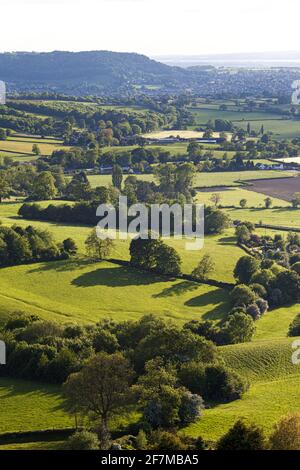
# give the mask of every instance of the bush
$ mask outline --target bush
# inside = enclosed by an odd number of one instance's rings
[[[257,297],[255,293],[247,286],[242,284],[237,286],[232,290],[230,294],[233,306],[237,307],[240,306],[247,306],[255,302],[255,301]]]
[[[251,341],[252,338],[255,331],[254,321],[250,316],[242,312],[236,312],[229,315],[228,319],[223,328],[223,332],[227,340],[227,344],[236,344]]]
[[[210,400],[224,402],[229,402],[240,398],[243,394],[249,387],[249,383],[235,372],[221,365],[215,366],[210,366],[206,368],[205,375],[206,380],[205,383],[205,392],[204,397]]]
[[[180,380],[181,384],[193,393],[202,395],[205,390],[205,379],[206,381],[205,372],[205,367],[203,363],[193,361],[182,365],[178,373],[178,376]]]
[[[98,439],[97,434],[84,430],[82,431],[78,431],[68,438],[66,445],[66,449],[69,450],[99,450],[100,444],[99,440]]]
[[[175,433],[159,430],[155,430],[157,431],[152,432],[150,436],[150,441],[151,443],[150,448],[154,450],[168,451],[181,450],[187,450],[187,446],[183,440]]]
[[[200,418],[202,414],[202,410],[204,407],[204,402],[201,396],[197,394],[193,394],[187,390],[182,393],[181,401],[179,409],[179,416],[181,425],[187,425],[196,422]]]
[[[234,450],[248,450],[246,451],[263,450],[265,447],[265,440],[263,432],[260,428],[253,424],[247,425],[243,420],[238,420],[230,430],[218,441],[217,446],[217,450],[223,451]]]
[[[300,414],[298,413],[293,415],[282,418],[275,426],[274,432],[271,434],[269,441],[271,450],[300,450]]]
[[[300,314],[298,314],[290,325],[288,334],[290,337],[299,336],[300,336]]]
[[[234,270],[234,275],[236,279],[238,279],[239,282],[243,284],[248,284],[250,281],[254,273],[259,269],[260,265],[260,261],[250,256],[242,256],[238,261]]]
[[[259,297],[262,298],[266,298],[267,296],[267,291],[265,287],[259,284],[255,283],[249,285],[250,289]]]
[[[119,344],[117,339],[115,335],[106,330],[102,329],[98,331],[97,331],[93,339],[93,346],[96,352],[104,351],[110,354],[114,353],[115,352],[119,349]]]

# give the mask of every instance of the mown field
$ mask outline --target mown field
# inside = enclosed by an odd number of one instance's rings
[[[266,341],[259,343],[235,345],[221,348],[226,364],[231,367],[250,380],[251,386],[242,399],[226,404],[217,405],[205,411],[202,419],[197,423],[188,427],[185,432],[194,436],[201,435],[210,441],[215,441],[223,435],[234,423],[238,417],[242,417],[261,426],[268,435],[271,431],[274,424],[284,415],[295,412],[299,412],[300,404],[299,388],[300,384],[300,367],[291,364],[292,346],[292,339]]]

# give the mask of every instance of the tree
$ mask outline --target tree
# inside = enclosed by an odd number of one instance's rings
[[[200,280],[206,280],[209,276],[214,270],[215,268],[215,264],[213,260],[209,254],[205,254],[200,261],[197,266],[192,272],[192,276],[197,279]]]
[[[215,193],[211,195],[210,199],[212,203],[216,206],[219,205],[220,201],[221,201],[222,197],[220,193]]]
[[[292,202],[292,204],[293,208],[297,208],[300,204],[300,192],[296,192],[294,195],[294,197],[291,202]]]
[[[275,428],[269,439],[271,450],[300,450],[300,413],[296,413],[296,414],[284,417],[275,425]]]
[[[5,129],[0,128],[0,141],[2,140],[6,140],[7,138],[7,134],[5,130]]]
[[[205,362],[210,362],[214,360],[216,355],[216,346],[210,341],[208,341],[204,338],[193,333],[187,329],[179,329],[171,325],[160,324],[156,327],[152,325],[149,334],[140,341],[134,351],[133,359],[136,370],[142,370],[146,362],[157,357],[161,357],[164,361],[172,363],[179,363],[183,360],[188,361],[197,360]]]
[[[243,198],[245,199],[241,199],[240,202],[240,206],[241,208],[245,208],[247,205],[247,199]]]
[[[153,428],[168,428],[179,424],[186,425],[196,421],[200,417],[203,406],[203,400],[199,395],[193,394],[184,388],[178,385],[177,380],[175,367],[168,365],[164,365],[163,359],[159,357],[148,362],[145,366],[145,374],[139,378],[136,388],[143,411],[143,419]]]
[[[215,401],[228,402],[235,400],[240,399],[245,391],[249,388],[248,382],[235,372],[222,365],[211,365],[206,368],[205,373],[205,387],[204,398]]]
[[[223,332],[227,339],[228,344],[236,344],[251,341],[255,331],[254,321],[250,316],[242,312],[235,312],[237,313],[230,314],[223,328]]]
[[[2,203],[2,200],[10,197],[12,190],[8,182],[3,173],[1,173],[0,176],[0,203]]]
[[[260,265],[260,261],[257,259],[253,257],[249,256],[242,256],[238,261],[235,267],[234,272],[234,277],[241,283],[248,284],[250,281],[255,272],[259,269]]]
[[[247,226],[243,224],[238,226],[237,226],[235,231],[238,243],[243,244],[244,244],[250,241],[251,237],[251,233],[247,227]]]
[[[115,165],[113,166],[112,175],[112,182],[113,186],[120,190],[121,190],[123,178],[123,173],[122,169],[119,165]]]
[[[94,227],[85,241],[86,251],[89,256],[97,260],[102,260],[108,258],[114,246],[113,240],[107,238],[103,240],[98,237],[96,229]]]
[[[273,203],[272,199],[269,197],[268,197],[264,199],[265,207],[266,209],[270,209]]]
[[[218,441],[217,446],[217,450],[221,451],[228,450],[251,450],[249,451],[258,450],[263,450],[265,447],[265,439],[262,430],[254,424],[247,424],[242,420],[238,420],[230,430]]]
[[[121,353],[109,354],[102,352],[93,357],[78,373],[71,374],[68,378],[63,387],[69,409],[74,412],[78,411],[84,414],[91,414],[100,421],[100,431],[99,435],[102,449],[107,447],[107,439],[109,435],[109,420],[115,415],[124,410],[124,406],[128,405],[131,396],[130,389],[134,375],[129,363]]]
[[[75,241],[71,238],[68,238],[63,241],[63,247],[64,251],[70,254],[70,255],[74,255],[77,253],[78,249],[78,248]]]
[[[57,193],[57,189],[55,185],[55,179],[49,171],[44,172],[40,173],[36,176],[34,180],[31,194],[31,198],[37,200],[46,200],[53,199]]]
[[[300,299],[300,276],[294,271],[286,271],[288,270],[280,272],[275,279],[271,284],[273,289],[280,289],[282,296],[282,302],[286,304],[291,303],[297,303]]]
[[[205,232],[208,234],[220,234],[229,226],[230,222],[229,216],[220,210],[215,210],[205,217]]]
[[[230,295],[232,302],[233,306],[239,306],[237,307],[243,306],[247,306],[251,304],[255,301],[257,297],[255,293],[253,292],[249,286],[242,284],[238,284],[240,285],[235,286],[233,290],[231,291]]]
[[[39,156],[37,155],[41,155],[41,151],[39,146],[37,144],[33,144],[32,149],[33,154]]]
[[[147,238],[149,239],[136,238],[131,241],[130,248],[130,257],[131,255],[130,263],[135,267],[147,270],[152,270],[165,275],[169,275],[173,276],[181,274],[181,261],[180,257],[174,248],[170,247],[161,240]]]

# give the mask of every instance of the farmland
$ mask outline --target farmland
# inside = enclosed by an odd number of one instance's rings
[[[249,182],[254,179],[262,179],[271,178],[271,184],[273,183],[272,179],[282,178],[284,176],[293,176],[293,172],[286,172],[274,170],[266,171],[259,170],[255,171],[229,172],[203,173],[205,172],[196,173],[194,180],[194,188],[224,187],[239,186],[244,182]],[[89,175],[88,177],[92,187],[101,186],[106,186],[112,182],[111,175]],[[151,174],[143,174],[141,175],[136,175],[137,178],[146,181],[153,181],[155,177]]]
[[[291,201],[293,198],[295,193],[300,192],[300,178],[299,176],[292,179],[288,178],[282,178],[277,180],[275,185],[272,181],[265,180],[267,181],[252,181],[249,189],[258,192],[265,194],[269,196],[276,197],[284,200]]]
[[[17,212],[28,196],[22,186],[0,205],[0,220],[3,228],[15,226],[39,228],[49,231],[58,243],[71,237],[79,249],[62,260],[64,253],[60,244],[59,260],[21,263],[0,268],[0,327],[16,312],[23,312],[63,326],[74,324],[81,326],[94,325],[105,319],[109,325],[138,320],[150,313],[179,329],[190,320],[212,320],[214,327],[222,329],[233,306],[228,286],[224,289],[222,282],[233,284],[238,282],[233,273],[237,262],[246,252],[238,246],[233,224],[206,237],[202,251],[186,251],[186,240],[162,239],[167,248],[172,247],[182,260],[181,269],[183,274],[191,274],[204,255],[209,255],[214,266],[206,282],[192,282],[179,275],[162,276],[152,271],[140,270],[124,263],[130,261],[129,240],[116,240],[110,253],[101,261],[86,256],[86,240],[91,231],[91,226],[21,219]],[[167,130],[174,123],[172,111],[164,120],[160,111],[155,113],[141,105],[102,105],[50,100],[46,102],[35,100],[30,105],[41,104],[40,112],[29,114],[36,117],[55,116],[58,121],[64,122],[64,116],[70,118],[69,136],[40,138],[29,134],[14,133],[0,143],[0,156],[10,156],[17,162],[35,161],[32,146],[37,143],[43,156],[50,156],[54,150],[70,149],[62,142],[76,142],[77,132],[89,135],[80,148],[82,160],[71,162],[69,168],[64,160],[52,166],[51,159],[44,159],[41,165],[49,174],[57,165],[65,174],[67,182],[85,183],[84,169],[91,187],[88,194],[74,196],[62,188],[47,197],[51,200],[37,200],[41,206],[71,204],[84,200],[89,204],[96,193],[91,188],[112,186],[112,175],[99,175],[101,158],[105,154],[109,166],[111,154],[123,155],[139,147],[134,128],[146,137],[159,139],[180,133],[181,137],[192,138],[201,136],[208,120],[220,119],[231,120],[235,126],[246,129],[249,121],[252,130],[260,131],[262,124],[267,132],[274,132],[278,138],[293,138],[300,130],[300,123],[277,114],[239,110],[231,101],[227,110],[220,112],[219,103],[187,107],[195,116],[196,124],[192,126],[182,124],[182,130]],[[250,381],[250,388],[241,399],[217,405],[209,399],[201,419],[178,432],[196,437],[200,436],[213,443],[232,426],[238,417],[244,417],[262,426],[267,433],[282,415],[299,410],[300,400],[298,395],[300,371],[290,363],[291,339],[287,338],[289,326],[299,312],[299,302],[272,308],[255,321],[255,331],[251,342],[217,347],[221,362]],[[253,152],[253,163],[268,163],[270,158],[259,136],[254,137],[249,134],[239,143],[205,144],[199,150],[194,181],[188,188],[181,184],[178,196],[188,194],[207,206],[213,204],[212,196],[217,193],[221,196],[216,205],[233,220],[300,228],[299,210],[291,208],[290,200],[294,192],[300,191],[299,182],[293,171],[263,170],[248,170],[252,143],[259,144]],[[63,409],[61,387],[40,382],[1,377],[0,384],[1,411],[0,432],[39,430],[45,428],[62,428],[73,426],[73,420]],[[140,150],[158,150],[170,152],[170,157],[185,156],[187,161],[193,162],[187,152],[188,141],[165,145],[151,144]],[[143,164],[146,160],[131,162],[133,174],[141,181],[159,181],[151,172],[151,164],[158,168],[158,152],[148,166]],[[63,442],[18,442],[0,445],[0,449],[59,449]],[[280,231],[258,228],[256,235],[288,234]],[[137,422],[137,409],[124,419],[125,424]],[[94,162],[84,160],[91,149],[97,154]],[[157,185],[159,195],[169,203],[169,195]],[[266,195],[272,196],[272,208],[265,209]],[[123,179],[116,188],[123,189],[127,174],[124,169]],[[92,116],[98,111],[103,113],[93,122]],[[69,344],[62,335],[57,343]],[[222,159],[226,151],[227,159],[215,163],[214,158]],[[109,121],[119,113],[123,114],[115,121]],[[230,344],[225,333],[225,341],[217,344]],[[241,199],[247,200],[244,208],[240,204]],[[149,121],[141,122],[147,113]],[[145,133],[148,125],[154,131]],[[104,111],[114,111],[106,117]],[[170,191],[172,201],[176,191]]]
[[[259,131],[263,125],[266,132],[270,132],[274,134],[274,137],[281,139],[292,139],[300,136],[300,120],[295,120],[287,119],[286,116],[264,112],[255,111],[251,112],[244,111],[237,107],[232,107],[231,110],[221,111],[218,109],[207,108],[205,105],[197,107],[191,107],[190,109],[194,116],[196,121],[196,126],[205,126],[209,120],[222,119],[232,121],[234,125],[238,126],[240,128],[246,129],[249,122],[252,130]]]

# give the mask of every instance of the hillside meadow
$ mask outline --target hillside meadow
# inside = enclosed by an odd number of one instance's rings
[[[241,399],[227,404],[219,404],[205,410],[203,417],[196,423],[188,427],[184,432],[196,437],[200,435],[213,442],[220,438],[236,421],[237,417],[241,417],[262,427],[266,434],[270,434],[275,423],[284,415],[299,411],[300,403],[299,387],[300,383],[300,366],[293,365],[291,361],[293,339],[289,339],[264,341],[259,343],[251,343],[229,346],[220,348],[226,364],[236,370],[251,382],[250,388]]]

